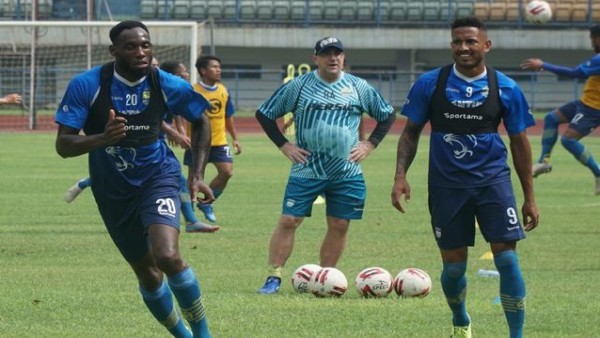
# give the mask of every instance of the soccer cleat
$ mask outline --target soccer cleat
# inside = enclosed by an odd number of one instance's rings
[[[197,206],[203,213],[206,219],[211,222],[216,222],[217,220],[213,210],[212,204],[198,203]]]
[[[71,187],[67,190],[64,196],[64,200],[68,203],[72,202],[82,191],[82,190],[79,186],[79,182],[77,182]]]
[[[278,292],[280,288],[281,284],[281,278],[274,276],[270,276],[266,279],[265,283],[262,288],[258,290],[258,293],[263,294],[274,294]]]
[[[535,163],[532,168],[532,173],[534,178],[535,178],[540,175],[543,174],[551,172],[552,168],[552,164],[551,164],[547,162],[542,162],[540,163]]]
[[[460,327],[458,326],[454,326],[453,328],[453,332],[451,336],[451,338],[471,338],[472,336],[471,329],[471,325],[469,322],[469,325]]]
[[[213,233],[219,230],[220,228],[219,226],[207,224],[199,221],[198,222],[185,224],[187,225],[186,226],[185,231],[189,233],[198,233],[196,232],[205,233]]]
[[[595,178],[595,184],[596,186],[595,191],[595,195],[600,195],[600,176],[599,176]]]

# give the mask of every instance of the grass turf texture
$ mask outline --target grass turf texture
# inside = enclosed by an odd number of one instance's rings
[[[215,337],[448,337],[450,330],[450,312],[445,303],[439,282],[441,263],[430,229],[426,202],[427,138],[423,138],[409,177],[412,188],[412,198],[406,214],[401,215],[389,204],[398,135],[390,135],[363,164],[368,188],[367,204],[363,220],[352,222],[347,249],[338,266],[349,281],[349,291],[340,299],[321,299],[294,293],[289,279],[295,268],[306,263],[317,263],[319,246],[324,233],[324,206],[317,205],[298,231],[294,251],[284,271],[284,282],[279,295],[263,296],[255,293],[265,279],[268,240],[279,216],[281,199],[290,163],[263,135],[241,135],[244,153],[235,159],[235,177],[214,207],[222,230],[215,234],[182,234],[180,245],[185,259],[195,270],[200,279],[210,326]],[[110,240],[96,210],[91,191],[87,190],[71,204],[63,202],[63,194],[76,180],[87,175],[87,156],[64,160],[54,153],[54,134],[0,133],[0,206],[0,254],[2,265],[2,290],[0,294],[0,337],[167,337],[167,333],[147,311],[138,292],[135,277]],[[593,176],[558,144],[555,151],[553,172],[534,180],[542,225],[519,244],[520,261],[528,289],[525,337],[592,337],[600,328],[600,297],[596,283],[600,278],[598,211],[600,196],[593,196]],[[478,277],[477,269],[494,269],[492,261],[478,259],[489,248],[479,234],[475,246],[470,250],[468,304],[475,337],[506,337],[508,332],[501,306],[493,302],[498,294],[498,279]],[[415,266],[429,272],[433,282],[433,291],[425,299],[401,299],[393,295],[384,299],[361,299],[354,289],[354,278],[359,271],[370,266],[381,266],[395,275],[403,268]],[[600,156],[600,138],[591,137],[583,141],[596,156]],[[535,158],[539,149],[539,136],[531,138]],[[522,201],[518,181],[514,178],[519,207]],[[214,177],[214,168],[208,167],[207,178]]]

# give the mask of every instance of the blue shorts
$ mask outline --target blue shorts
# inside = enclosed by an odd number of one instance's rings
[[[142,258],[149,250],[147,239],[147,228],[153,224],[163,224],[179,229],[180,225],[180,218],[179,175],[163,175],[147,182],[140,188],[119,189],[119,194],[111,194],[112,197],[108,198],[104,188],[93,183],[92,187],[99,210],[109,234],[123,256],[127,261],[133,263]]]
[[[600,125],[600,110],[593,109],[585,105],[581,101],[578,100],[567,103],[557,109],[566,117],[569,122],[569,128],[574,129],[583,136],[585,136],[592,132],[596,127]]]
[[[526,237],[519,220],[519,209],[517,209],[514,195],[510,181],[504,181],[489,186],[472,188],[461,188],[429,187],[429,207],[431,218],[432,229],[439,248],[449,250],[474,245],[475,235],[475,219],[478,223],[480,231],[487,243],[497,243],[517,241]]]
[[[233,163],[233,158],[230,151],[230,147],[227,145],[222,146],[212,146],[210,152],[208,160],[209,163]],[[192,162],[191,153],[190,149],[184,152],[184,165],[190,166]]]
[[[304,179],[305,178],[290,177],[287,184],[283,202],[282,214],[298,217],[311,217],[313,203],[320,194],[324,195],[326,203],[326,215],[342,219],[361,219],[363,214],[364,205],[366,196],[366,189],[363,174],[344,179],[330,180]]]

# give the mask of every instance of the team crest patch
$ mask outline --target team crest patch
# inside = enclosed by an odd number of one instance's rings
[[[341,89],[340,92],[342,96],[349,96],[353,94],[353,90],[351,88],[345,87]]]
[[[143,104],[146,105],[149,103],[150,97],[150,90],[144,90],[142,94],[142,96]]]

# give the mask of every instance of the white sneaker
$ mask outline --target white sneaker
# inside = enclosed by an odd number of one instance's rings
[[[595,195],[600,195],[600,176],[599,176],[595,178]]]
[[[82,190],[79,186],[79,181],[72,186],[72,187],[68,189],[64,196],[64,200],[68,203],[72,202],[82,191]]]
[[[532,168],[532,175],[535,179],[539,175],[551,172],[552,168],[552,164],[551,164],[547,162],[544,162],[540,163],[535,163]]]

